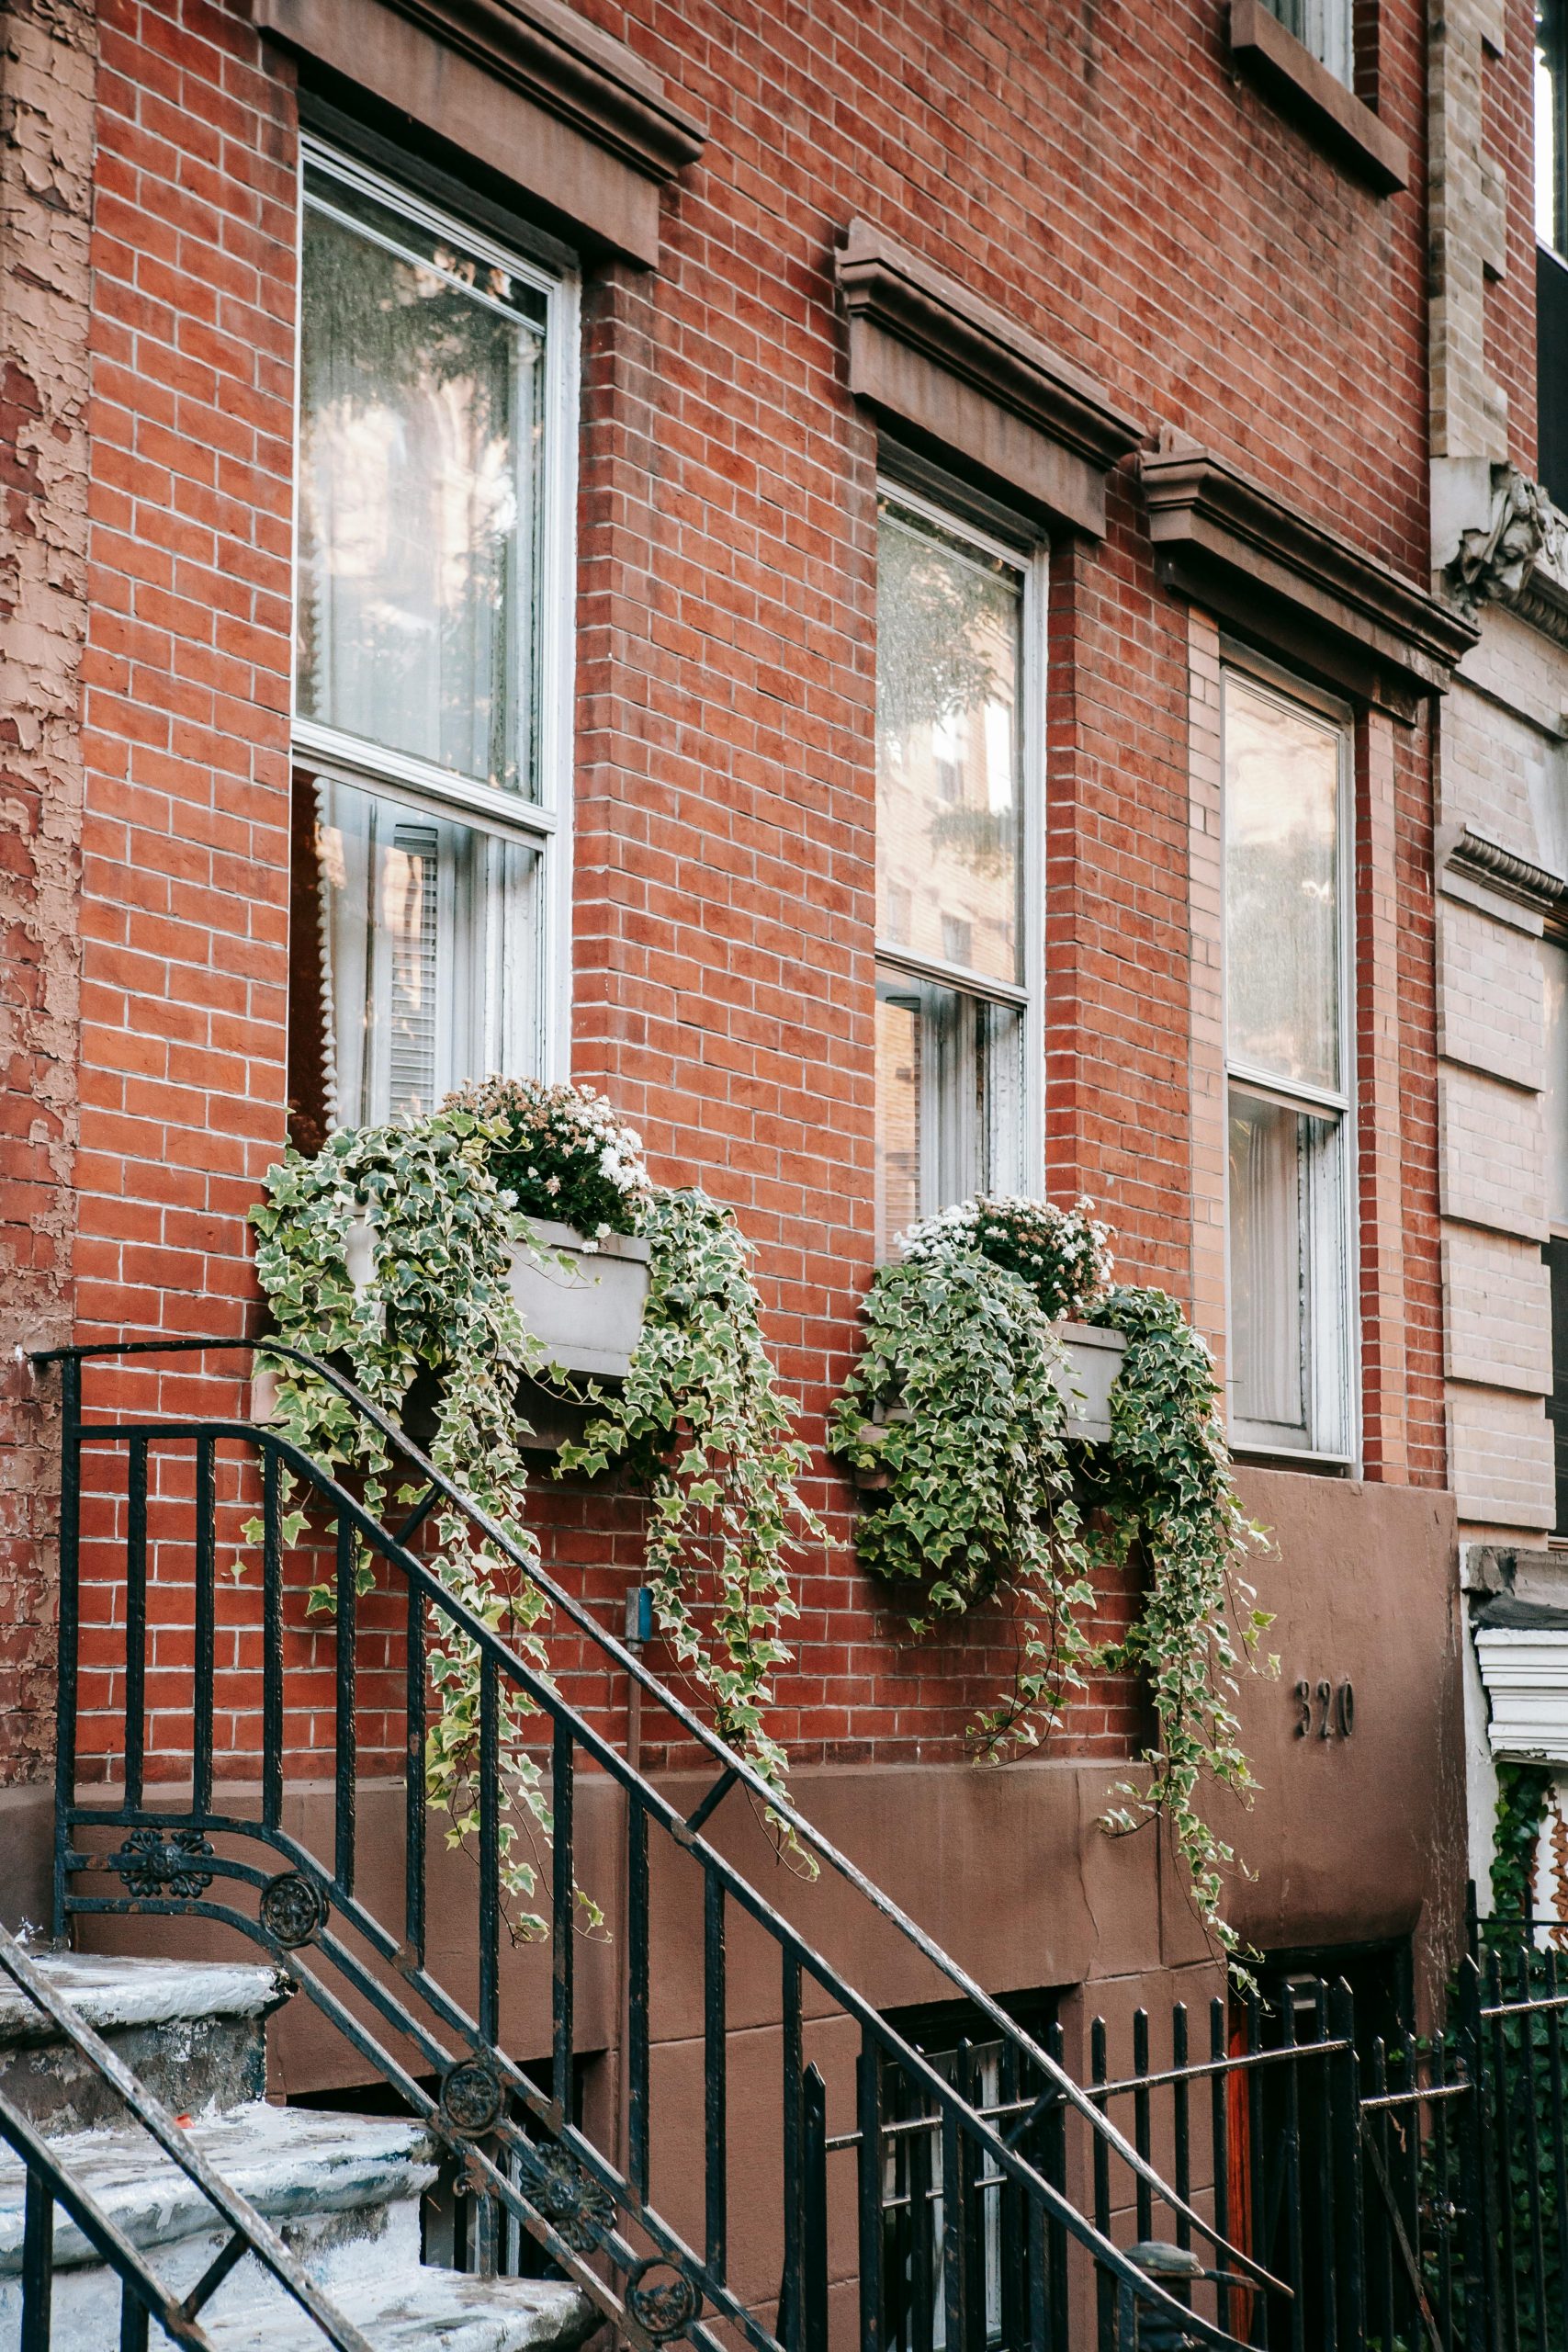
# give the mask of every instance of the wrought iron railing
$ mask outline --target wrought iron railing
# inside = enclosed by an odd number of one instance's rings
[[[273,1428],[243,1419],[127,1410],[85,1419],[82,1382],[89,1365],[216,1351],[219,1342],[157,1340],[48,1351],[63,1390],[56,1932],[90,1914],[180,1914],[222,1922],[280,1958],[352,2048],[451,2148],[481,2215],[481,2261],[507,2215],[637,2343],[745,2344],[758,2352],[826,2352],[830,2252],[826,2084],[806,2044],[855,2044],[855,2277],[861,2345],[874,2352],[887,2337],[882,2180],[885,2112],[917,2101],[930,2115],[944,2177],[1007,2196],[1019,2347],[1059,2346],[1071,2299],[1096,2281],[1103,2342],[1133,2351],[1140,2310],[1196,2344],[1235,2347],[1224,2320],[1157,2285],[1111,2236],[1110,2190],[1095,2221],[1067,2193],[1071,2176],[1119,2181],[1140,2222],[1213,2249],[1212,2271],[1287,2302],[1290,2290],[1169,2186],[1105,2109],[906,1915],[333,1369],[271,1342],[267,1353],[308,1365],[407,1470],[419,1499],[397,1533]],[[739,1789],[944,1988],[972,2003],[1028,2104],[1004,2118],[931,2062],[705,1833],[719,1804]],[[549,1610],[541,1636],[572,1637],[599,1677],[661,1713],[669,1743],[717,1770],[701,1802],[683,1813],[519,1646],[502,1638],[441,1581],[428,1546],[435,1511],[455,1510]],[[548,1813],[550,2074],[541,2085],[509,2054],[502,2032],[505,1777],[502,1708],[517,1697],[537,1711]],[[616,1910],[624,1968],[622,2129],[592,2135],[573,2116],[579,1871],[573,1826],[579,1797],[596,1780],[618,1794],[623,1818]],[[472,1989],[431,1952],[425,1765],[433,1649],[465,1643],[479,1665]],[[650,2014],[651,1891],[689,1917],[702,1993],[695,2193],[667,2165],[655,2182],[657,2139]],[[732,1934],[770,1950],[780,1977],[776,2177],[756,2168],[758,2082],[735,2098],[726,1965]],[[389,1920],[361,1887],[355,1792],[367,1761],[397,1780],[402,1841],[400,1902]],[[946,2200],[940,2271],[944,2343],[957,2350],[987,2340],[985,2264],[971,2259],[964,2196]],[[313,1541],[328,1550],[336,1621],[324,1636],[303,1630],[285,1483],[307,1498]],[[778,2290],[731,2266],[731,2174],[746,2164],[748,2240],[758,2239],[759,2180],[773,2194]],[[310,1767],[317,1702],[333,1794],[330,1854],[318,1854],[287,1800]],[[220,1579],[249,1494],[261,1521],[260,1585]],[[361,1597],[361,1562],[381,1563],[386,1589]],[[313,1648],[324,1637],[334,1661],[324,1697]]]
[[[333,2307],[267,2221],[214,2171],[176,2120],[51,1984],[11,1935],[0,1927],[0,1967],[96,2079],[115,2091],[125,2112],[199,2191],[224,2242],[195,2284],[182,2297],[164,2288],[130,2241],[73,2172],[65,2148],[41,2134],[25,2114],[0,2091],[0,2136],[20,2160],[25,2177],[19,2352],[50,2352],[55,2266],[55,2213],[62,2210],[120,2283],[119,2352],[147,2352],[153,2320],[169,2340],[202,2350],[210,2345],[199,2316],[242,2260],[253,2256],[314,2325],[321,2344],[338,2352],[373,2352],[361,2333]]]

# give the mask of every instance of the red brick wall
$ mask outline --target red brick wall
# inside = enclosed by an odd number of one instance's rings
[[[90,636],[85,667],[88,798],[84,855],[83,1142],[79,1313],[87,1327],[219,1333],[241,1328],[250,1293],[240,1221],[283,1141],[294,275],[294,126],[290,79],[231,9],[111,0],[102,8],[96,196]]]
[[[1227,67],[1221,0],[1119,17],[1017,0],[757,9],[646,4],[590,11],[661,70],[708,126],[706,154],[665,199],[663,271],[591,271],[586,289],[579,664],[575,1068],[642,1126],[661,1178],[700,1182],[734,1204],[759,1247],[773,1338],[814,1429],[849,1357],[872,1250],[874,429],[848,398],[829,265],[835,232],[864,212],[1100,376],[1120,405],[1187,430],[1384,559],[1418,574],[1426,555],[1421,10],[1410,0],[1382,8],[1383,107],[1416,165],[1411,191],[1382,201],[1337,168]],[[242,1217],[283,1136],[293,108],[289,69],[226,7],[196,0],[113,0],[104,8],[98,195],[93,628],[89,658],[81,1312],[87,1327],[232,1331],[251,1299]],[[1048,1121],[1053,1189],[1097,1194],[1119,1227],[1124,1270],[1189,1287],[1186,616],[1155,583],[1134,487],[1119,478],[1105,545],[1057,551],[1051,601]],[[938,1645],[896,1648],[873,1595],[842,1553],[802,1568],[798,1668],[781,1692],[780,1731],[805,1755],[945,1750],[1010,1657],[1009,1628],[987,1612]],[[1401,743],[1408,1129],[1409,1456],[1414,1476],[1441,1481],[1426,731]],[[551,1557],[610,1609],[630,1554],[624,1505],[561,1495],[542,1504]],[[1108,1692],[1083,1713],[1085,1739],[1114,1749],[1132,1727],[1125,1694]],[[815,1490],[847,1536],[843,1490],[824,1473]]]

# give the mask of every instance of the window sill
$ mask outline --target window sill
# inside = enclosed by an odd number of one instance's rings
[[[1406,187],[1411,171],[1404,144],[1298,40],[1260,0],[1231,0],[1230,45],[1233,58],[1286,114],[1382,196]]]
[[[1353,1457],[1324,1453],[1269,1447],[1232,1438],[1229,1448],[1234,1461],[1247,1467],[1275,1471],[1282,1471],[1340,1479],[1352,1479],[1357,1474]]]

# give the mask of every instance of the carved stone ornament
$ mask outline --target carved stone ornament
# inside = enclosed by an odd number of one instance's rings
[[[267,1936],[285,1949],[294,1950],[309,1942],[325,1923],[329,1908],[325,1898],[310,1881],[299,1872],[285,1872],[272,1879],[263,1890],[260,1901],[260,1923]]]
[[[521,2152],[525,2192],[542,2216],[549,2222],[568,2245],[579,2253],[592,2251],[614,2224],[615,2208],[608,2192],[590,2177],[566,2148],[550,2144],[525,2147]]]
[[[493,2129],[501,2118],[504,2102],[503,2086],[498,2074],[485,2060],[475,2058],[455,2064],[442,2080],[439,2098],[440,2118],[455,2134],[468,2138],[479,2138]]]
[[[1568,551],[1568,531],[1541,486],[1511,464],[1494,467],[1492,506],[1485,527],[1465,529],[1446,576],[1455,601],[1471,615],[1488,603],[1516,605],[1529,585],[1538,559],[1544,555],[1550,563],[1560,564]]]
[[[118,1874],[133,1898],[152,1900],[165,1893],[177,1899],[195,1899],[211,1885],[213,1873],[195,1866],[199,1859],[212,1857],[212,1844],[198,1831],[191,1828],[178,1829],[166,1836],[152,1827],[131,1831],[118,1850],[109,1858],[107,1867]]]
[[[625,2299],[628,2312],[649,2337],[661,2342],[678,2335],[696,2319],[702,2307],[702,2294],[694,2281],[674,2265],[656,2256],[641,2259],[628,2275]]]

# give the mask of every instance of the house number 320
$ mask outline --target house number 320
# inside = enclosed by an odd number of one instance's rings
[[[1292,1692],[1299,1711],[1295,1734],[1300,1739],[1315,1736],[1325,1741],[1336,1736],[1350,1737],[1355,1723],[1355,1693],[1352,1682],[1347,1679],[1336,1684],[1325,1679],[1313,1682],[1307,1679],[1297,1680]]]

